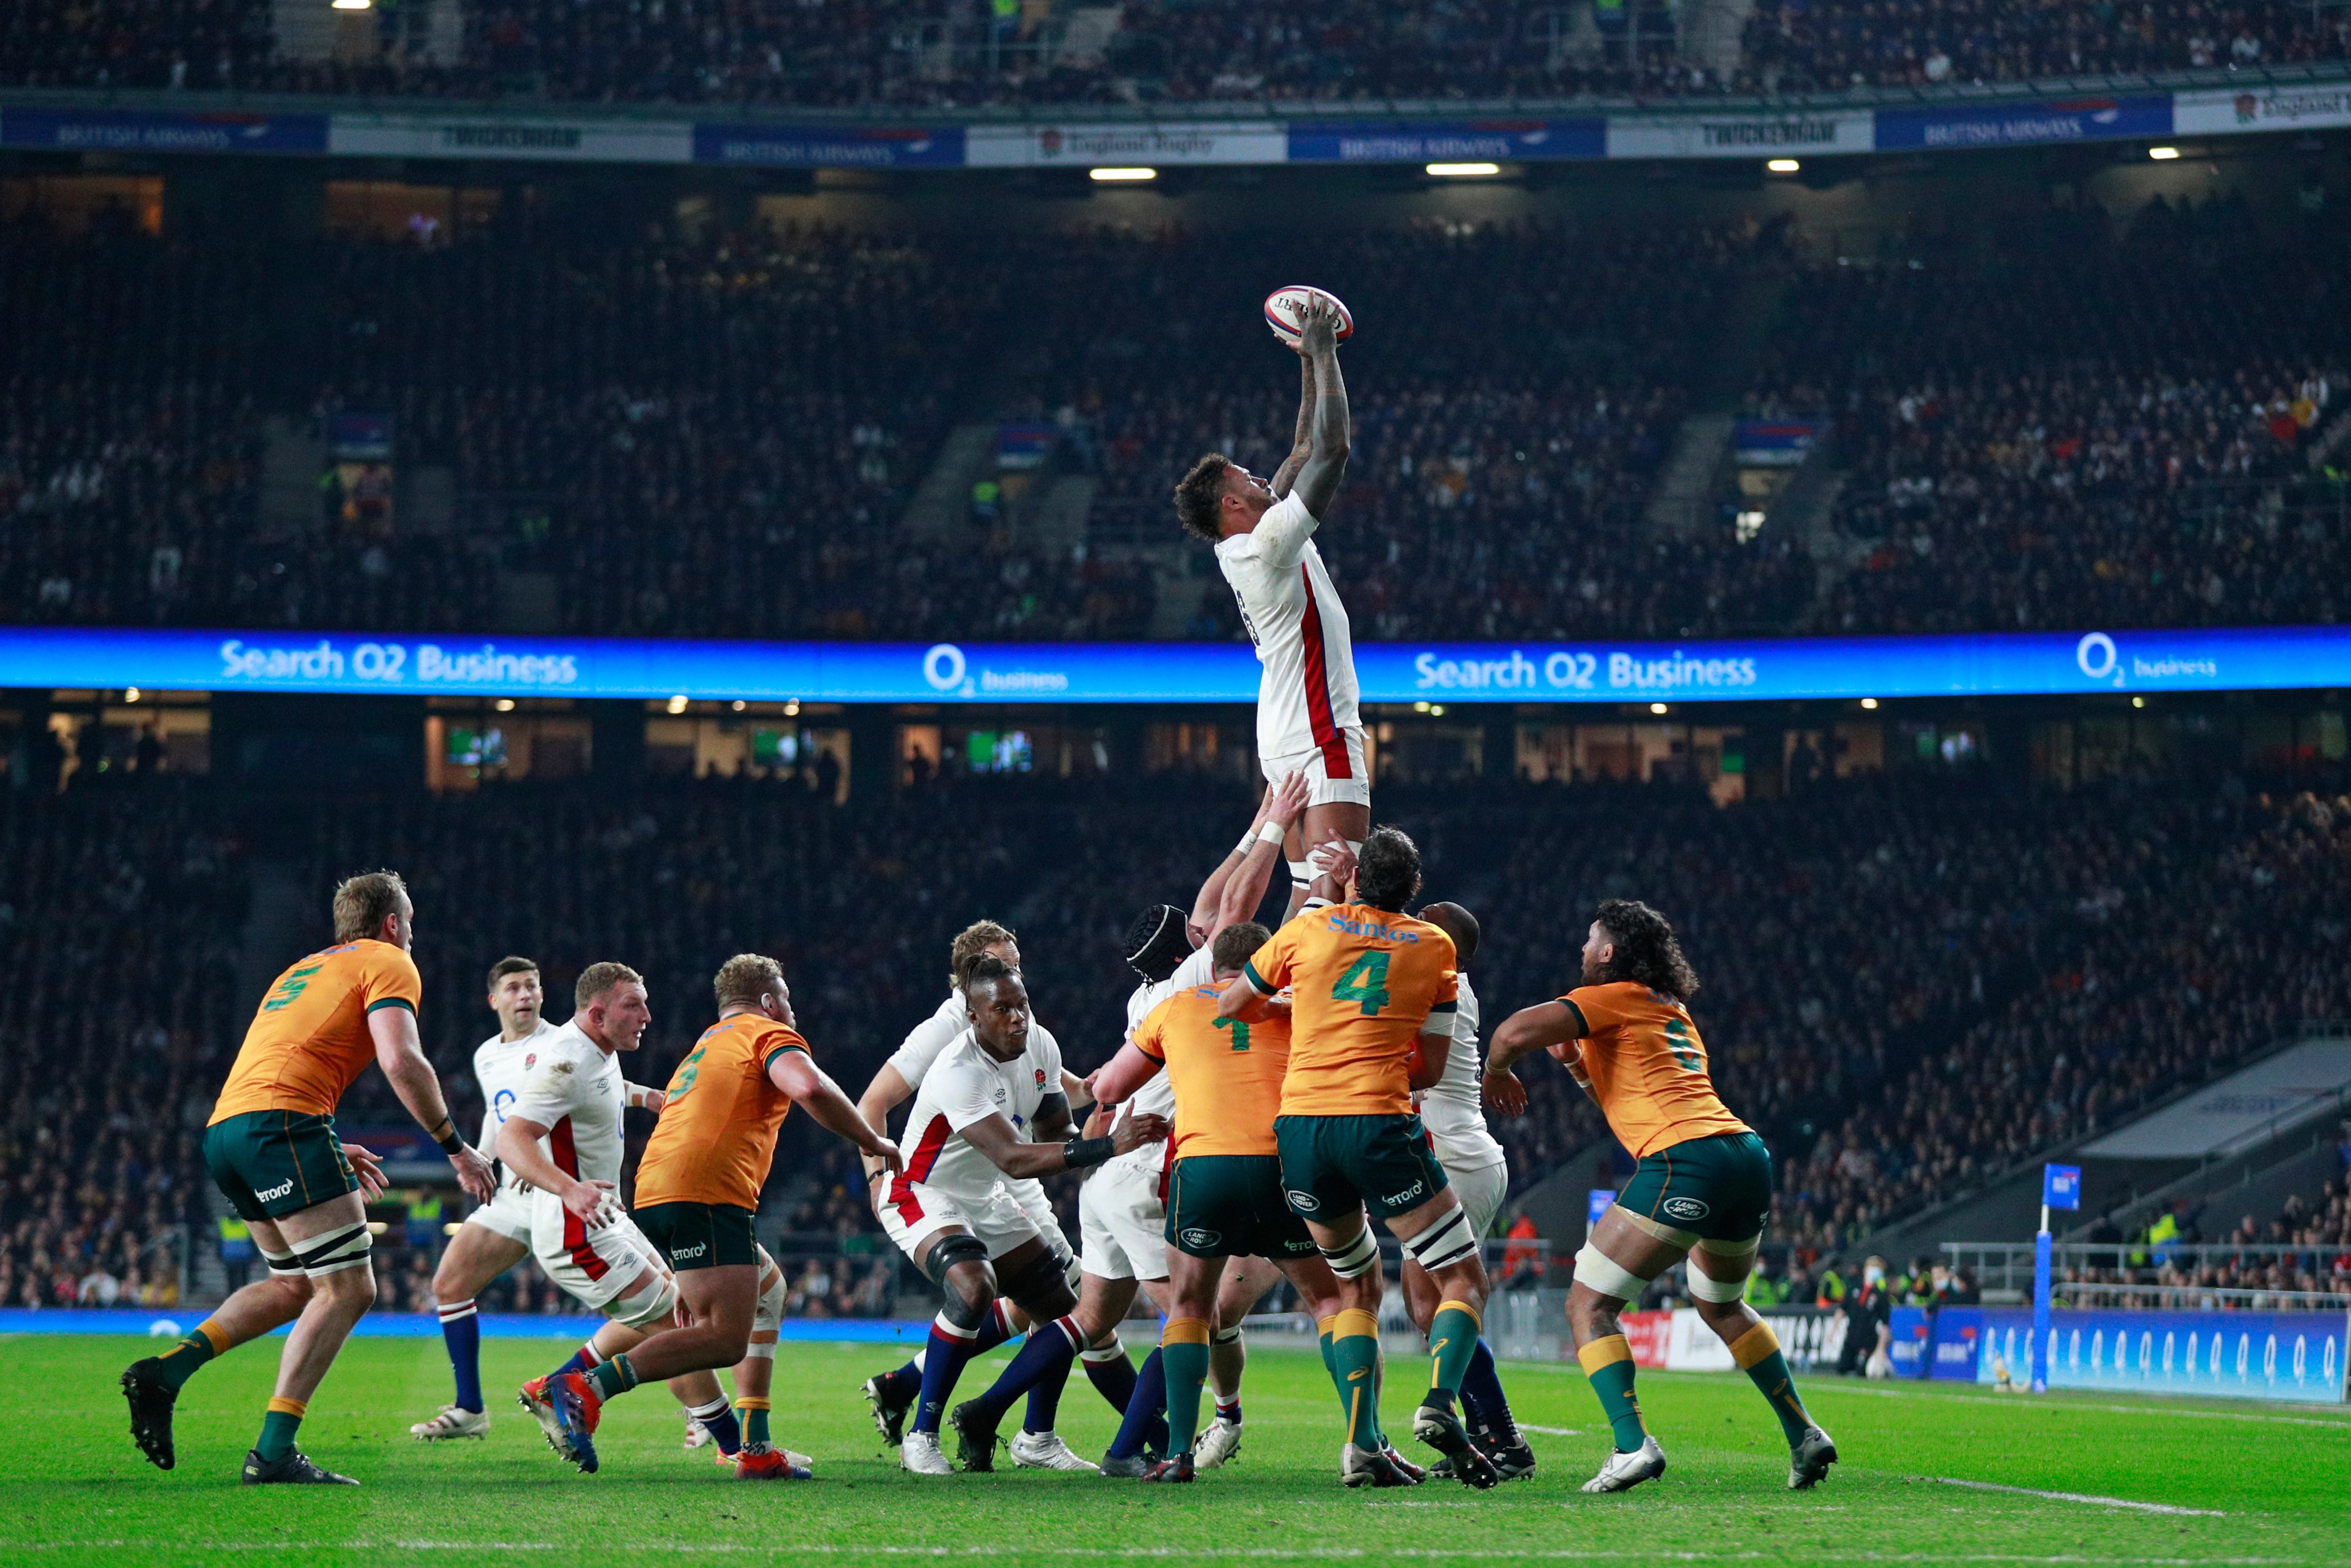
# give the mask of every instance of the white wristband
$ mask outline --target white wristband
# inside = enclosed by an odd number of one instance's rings
[[[1238,841],[1233,852],[1236,857],[1245,857],[1258,840],[1256,833],[1248,833]]]
[[[1253,841],[1259,841],[1280,847],[1286,836],[1285,830],[1281,825],[1269,821],[1257,829]],[[1245,852],[1248,844],[1252,841],[1243,841]]]

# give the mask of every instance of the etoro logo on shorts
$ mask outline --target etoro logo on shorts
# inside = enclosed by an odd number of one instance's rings
[[[703,1256],[708,1246],[708,1242],[698,1242],[689,1247],[674,1247],[669,1250],[672,1260],[680,1262]]]
[[[279,1184],[266,1189],[254,1189],[254,1195],[257,1201],[267,1202],[290,1195],[294,1186],[294,1179],[288,1179]]]
[[[1185,1228],[1179,1234],[1179,1240],[1186,1246],[1204,1249],[1212,1248],[1220,1244],[1222,1241],[1221,1232],[1196,1227]]]
[[[1421,1195],[1426,1188],[1426,1180],[1416,1180],[1411,1187],[1400,1192],[1382,1196],[1382,1201],[1390,1206],[1399,1205],[1409,1199]]]
[[[1313,1213],[1319,1211],[1319,1200],[1312,1193],[1293,1189],[1287,1189],[1286,1195],[1293,1210],[1301,1213]]]
[[[1677,1196],[1667,1199],[1661,1206],[1664,1213],[1674,1219],[1697,1220],[1708,1218],[1711,1209],[1705,1201],[1687,1196]]]

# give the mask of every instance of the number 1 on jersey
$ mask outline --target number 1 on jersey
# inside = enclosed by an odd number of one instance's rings
[[[1220,1017],[1213,1020],[1213,1028],[1231,1030],[1231,1050],[1236,1053],[1245,1053],[1250,1050],[1249,1024],[1238,1018]]]
[[[1334,985],[1332,994],[1335,1001],[1360,1002],[1362,1014],[1367,1017],[1375,1015],[1390,1002],[1386,985],[1390,954],[1377,950],[1363,953],[1344,972]]]

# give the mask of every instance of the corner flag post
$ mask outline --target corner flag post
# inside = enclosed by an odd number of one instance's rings
[[[2053,1252],[2050,1221],[2051,1210],[2078,1210],[2081,1194],[2080,1168],[2049,1164],[2045,1165],[2040,1228],[2035,1237],[2033,1308],[2030,1388],[2035,1393],[2046,1392],[2052,1355],[2051,1314]]]

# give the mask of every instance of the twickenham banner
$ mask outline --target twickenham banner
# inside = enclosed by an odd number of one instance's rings
[[[1606,127],[1606,157],[1614,158],[1696,159],[1780,157],[1872,151],[1876,145],[1876,118],[1870,110],[1778,115],[1719,115],[1650,119],[1610,118]]]

